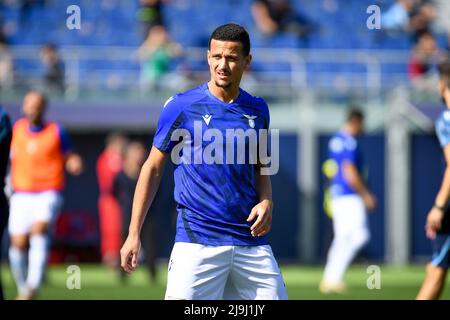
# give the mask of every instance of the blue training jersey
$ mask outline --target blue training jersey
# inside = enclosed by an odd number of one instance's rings
[[[357,140],[351,135],[343,131],[339,131],[330,139],[328,148],[329,150],[329,157],[335,164],[337,170],[331,182],[331,195],[336,196],[356,194],[357,193],[349,184],[343,174],[343,164],[346,160],[354,165],[361,175],[362,169],[362,157],[359,149]]]
[[[174,172],[175,187],[174,196],[177,206],[178,215],[175,242],[187,242],[208,245],[239,245],[243,246],[268,244],[266,237],[253,237],[250,232],[250,227],[255,221],[246,221],[252,209],[259,201],[255,186],[254,175],[255,165],[250,163],[248,154],[245,155],[245,163],[236,161],[237,147],[235,141],[225,140],[228,130],[238,129],[245,130],[254,129],[259,136],[258,129],[268,129],[270,120],[268,107],[263,99],[252,96],[241,89],[238,97],[233,103],[225,103],[211,94],[206,83],[184,93],[178,94],[169,99],[162,110],[153,142],[153,146],[166,153],[179,153],[185,161],[175,163]],[[198,154],[210,150],[212,142],[203,139],[201,143],[195,143],[199,128],[206,134],[206,130],[212,129],[224,137],[223,146],[223,164],[214,163],[210,165],[203,160],[198,164]],[[233,149],[234,161],[226,161],[226,148]],[[183,138],[173,139],[177,132],[182,132]],[[248,139],[246,139],[246,147],[248,151]],[[185,148],[179,150],[180,144]]]
[[[438,139],[441,146],[443,148],[448,144],[450,143],[450,110],[446,110],[441,113],[441,114],[435,123],[435,128]]]

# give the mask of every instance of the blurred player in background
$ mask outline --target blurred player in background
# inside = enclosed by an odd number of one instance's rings
[[[117,268],[120,262],[119,251],[122,243],[121,234],[121,214],[119,205],[113,191],[114,180],[117,174],[122,170],[124,149],[127,143],[126,137],[119,133],[112,133],[106,139],[106,147],[97,160],[96,168],[100,194],[99,195],[98,204],[100,231],[100,240],[102,260],[105,264],[112,268]]]
[[[12,131],[11,122],[9,117],[0,105],[0,265],[2,260],[1,254],[3,234],[8,221],[9,211],[8,202],[5,195],[4,191],[5,185],[5,180],[9,159],[11,139],[12,139]],[[0,300],[4,300],[3,292],[1,271],[0,274]]]
[[[450,61],[447,60],[439,65],[439,92],[446,107],[436,122],[436,133],[443,151],[446,163],[446,168],[441,185],[433,206],[428,214],[425,228],[427,237],[432,240],[433,252],[432,260],[427,266],[425,279],[417,297],[419,300],[439,299],[445,285],[447,271],[450,266],[450,216],[448,202],[450,195],[450,109],[450,78]]]
[[[122,238],[124,242],[128,233],[128,227],[130,223],[134,192],[138,179],[141,168],[147,157],[146,149],[142,143],[135,141],[130,143],[126,146],[122,170],[117,175],[114,180],[114,194],[120,204],[122,215]],[[147,266],[152,280],[155,280],[156,276],[156,242],[155,237],[156,229],[153,222],[153,217],[151,216],[146,219],[143,227],[142,242]]]
[[[261,174],[260,166],[248,163],[240,164],[194,164],[183,162],[175,167],[175,198],[178,210],[177,233],[169,265],[166,299],[286,299],[287,295],[282,276],[266,236],[270,229],[272,218],[272,193],[270,176]],[[239,87],[242,76],[251,61],[249,35],[245,29],[235,24],[227,24],[217,28],[211,35],[207,57],[210,68],[211,80],[187,92],[175,95],[166,102],[161,114],[150,154],[143,166],[135,192],[132,215],[128,237],[121,250],[121,266],[128,272],[135,271],[141,244],[140,239],[141,227],[158,188],[165,163],[178,141],[171,140],[174,130],[181,129],[193,136],[195,120],[204,130],[212,127],[224,134],[227,129],[269,129],[269,110],[264,100],[250,95]],[[184,139],[181,143],[191,148],[182,157],[194,156],[198,147],[202,152],[204,145],[197,146],[191,139]],[[233,142],[234,155],[237,155],[237,145]]]
[[[361,111],[352,108],[347,115],[347,119],[342,129],[332,137],[329,143],[329,154],[331,162],[335,169],[335,173],[331,181],[330,192],[331,199],[330,203],[333,222],[334,239],[329,250],[324,275],[319,287],[322,293],[340,293],[345,290],[344,277],[346,270],[360,249],[369,241],[370,235],[367,223],[366,209],[371,210],[376,207],[376,200],[365,184],[362,173],[363,169],[362,158],[356,137],[363,132],[363,115]]]
[[[81,157],[72,151],[68,136],[60,125],[54,122],[45,121],[44,116],[47,105],[46,99],[41,92],[31,91],[26,94],[23,103],[23,113],[25,117],[17,121],[13,128],[13,137],[11,145],[11,174],[13,193],[10,202],[10,208],[9,231],[11,243],[9,254],[11,268],[18,290],[18,299],[33,299],[39,290],[47,260],[53,223],[62,205],[62,193],[64,186],[64,168],[73,175],[80,175],[83,166]],[[27,250],[28,252],[28,267],[27,264]]]

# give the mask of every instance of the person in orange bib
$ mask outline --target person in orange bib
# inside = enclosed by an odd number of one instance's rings
[[[79,175],[83,169],[83,163],[81,157],[72,151],[69,139],[63,128],[55,122],[48,122],[44,120],[47,103],[45,96],[41,93],[36,91],[30,91],[24,98],[22,111],[25,117],[17,121],[13,128],[13,136],[11,144],[11,179],[13,191],[10,201],[10,216],[8,228],[10,236],[11,244],[9,251],[10,266],[18,289],[18,299],[34,299],[40,287],[47,262],[49,247],[49,240],[53,224],[62,205],[62,192],[64,188],[64,169],[74,175]]]

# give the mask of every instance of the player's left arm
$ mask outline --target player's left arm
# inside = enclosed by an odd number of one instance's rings
[[[434,239],[436,235],[436,232],[440,230],[443,218],[445,213],[444,210],[447,204],[450,197],[450,144],[447,144],[443,149],[446,161],[446,168],[441,185],[440,189],[436,197],[434,205],[431,209],[428,214],[425,228],[427,237],[431,239]]]
[[[254,179],[255,187],[259,200],[259,202],[253,207],[247,220],[247,223],[256,219],[250,228],[252,236],[264,236],[271,230],[273,204],[272,195],[272,188],[270,176],[261,174],[263,165],[259,159],[254,167]],[[270,122],[270,112],[267,104],[262,98],[260,101],[262,114],[264,121],[263,129],[269,130]]]
[[[251,234],[254,236],[263,236],[267,234],[271,228],[272,216],[273,205],[272,194],[272,189],[270,175],[261,175],[261,165],[255,165],[255,170],[254,174],[255,180],[255,186],[259,199],[259,203],[253,207],[249,216],[247,219],[248,222],[253,221],[256,217],[256,220],[251,227]]]

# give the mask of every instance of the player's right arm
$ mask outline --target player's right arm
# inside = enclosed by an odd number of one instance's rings
[[[354,164],[350,161],[344,159],[343,166],[343,173],[346,180],[349,184],[362,198],[367,208],[367,209],[371,210],[375,208],[376,204],[376,199],[369,191],[365,185],[360,174],[359,174],[358,170]]]
[[[436,197],[434,205],[428,214],[425,228],[427,237],[431,239],[434,239],[436,235],[436,232],[440,230],[441,226],[442,220],[445,214],[444,209],[446,206],[450,197],[450,144],[447,144],[443,149],[446,161],[446,169],[442,181],[440,189]]]
[[[132,209],[132,215],[130,223],[128,236],[120,252],[122,268],[127,272],[131,272],[135,270],[137,265],[137,258],[141,247],[140,234],[145,217],[148,211],[158,189],[163,172],[165,163],[168,155],[155,147],[152,147],[150,154],[142,167],[135,190]]]
[[[132,210],[132,215],[130,223],[128,236],[120,252],[122,268],[127,272],[133,272],[137,265],[137,259],[140,249],[140,233],[143,222],[153,200],[159,186],[165,163],[177,141],[172,140],[172,133],[182,125],[183,115],[181,105],[175,96],[167,100],[161,112],[153,142],[153,146],[147,159],[141,169],[134,195]]]

